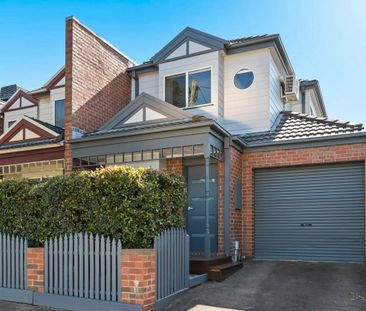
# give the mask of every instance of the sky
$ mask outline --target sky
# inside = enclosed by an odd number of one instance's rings
[[[366,71],[366,0],[262,0],[220,1],[216,0],[204,1],[195,0],[175,1],[113,1],[109,0],[97,1],[14,1],[0,0],[0,87],[15,83],[29,90],[40,87],[64,65],[65,51],[65,18],[72,15],[135,61],[141,63],[149,59],[185,27],[189,26],[226,39],[255,35],[279,33],[298,78],[319,80],[328,114],[330,118],[366,123],[366,101],[363,92],[366,88],[364,79]]]

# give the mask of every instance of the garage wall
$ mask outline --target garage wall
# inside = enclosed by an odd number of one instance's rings
[[[361,161],[366,162],[366,143],[360,143],[358,144],[352,144],[321,147],[316,147],[297,149],[278,150],[274,151],[252,151],[248,148],[242,156],[243,173],[242,177],[243,189],[243,226],[244,256],[253,257],[254,243],[254,174],[253,170],[257,168],[283,167],[297,165],[323,164],[328,163],[340,163]]]

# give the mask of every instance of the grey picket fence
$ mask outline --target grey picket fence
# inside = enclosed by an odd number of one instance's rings
[[[176,294],[181,292],[189,287],[189,236],[185,230],[172,228],[164,231],[156,237],[154,242],[157,256],[156,273],[156,289],[157,309],[161,304],[162,306],[167,298],[172,297]]]
[[[45,241],[45,289],[46,293],[60,295],[109,301],[121,301],[121,254],[122,250],[120,241],[115,239],[105,238],[102,236],[83,233],[65,235]]]
[[[19,289],[25,289],[27,282],[26,272],[27,240],[18,236],[0,233],[0,287],[4,288]]]

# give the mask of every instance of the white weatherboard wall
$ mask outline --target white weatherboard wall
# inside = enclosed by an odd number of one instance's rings
[[[258,50],[228,55],[224,56],[224,122],[225,128],[233,134],[243,134],[247,132],[264,131],[269,130],[271,126],[270,103],[270,93],[269,89],[270,79],[270,53],[269,49]],[[242,90],[235,87],[234,82],[234,77],[237,72],[244,68],[252,70],[254,74],[254,82],[249,88]]]
[[[48,95],[46,96],[45,96],[38,98],[39,102],[39,118],[40,120],[48,123],[53,124],[53,105],[50,100],[50,96]]]
[[[219,101],[218,93],[219,81],[219,52],[217,51],[189,57],[173,61],[166,62],[159,65],[159,98],[165,101],[165,77],[186,72],[211,68],[211,104],[200,107],[188,108],[189,112],[195,115],[205,115],[214,119],[219,120],[219,107],[218,109]]]
[[[281,97],[281,85],[280,78],[281,80],[281,75],[284,75],[284,72],[280,73],[280,70],[274,60],[271,54],[269,56],[270,73],[269,77],[270,81],[269,87],[270,97],[270,118],[271,124],[273,124],[277,118],[278,114],[284,109],[284,106]]]
[[[140,74],[139,75],[139,95],[143,92],[147,93],[155,97],[159,97],[159,73],[157,69],[156,71],[152,72],[148,72]]]
[[[17,121],[23,117],[25,115],[30,117],[37,118],[37,108],[38,107],[34,106],[33,107],[15,110],[13,111],[9,111],[4,113],[4,132],[8,130],[8,123],[11,121]]]

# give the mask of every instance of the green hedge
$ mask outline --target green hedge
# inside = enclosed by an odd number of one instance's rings
[[[183,211],[186,204],[186,186],[183,179],[174,173],[163,171],[161,172],[149,169],[136,169],[125,167],[101,169],[89,172],[81,172],[63,176],[54,177],[44,182],[37,182],[29,180],[11,180],[0,183],[0,232],[5,232],[27,237],[31,245],[36,246],[42,245],[47,238],[69,233],[86,231],[115,237],[121,239],[124,248],[143,248],[152,246],[154,236],[166,228],[175,227],[183,227],[184,223]]]

